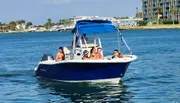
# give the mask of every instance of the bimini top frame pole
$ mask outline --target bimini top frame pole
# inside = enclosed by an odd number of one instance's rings
[[[121,44],[119,39],[119,35],[121,39],[121,42],[123,42],[127,48],[130,54],[133,55],[132,51],[131,50],[123,36],[119,30],[118,29],[118,34],[117,32],[118,38],[118,47],[120,51],[120,44]]]
[[[76,41],[77,37],[76,39],[77,35],[75,32],[74,35],[73,45],[72,52],[74,57],[75,51],[76,42],[77,40]]]

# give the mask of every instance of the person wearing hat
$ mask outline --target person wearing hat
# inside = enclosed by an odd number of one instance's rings
[[[89,60],[89,55],[88,57],[89,53],[87,50],[84,50],[83,54],[83,58],[81,59],[85,60]]]

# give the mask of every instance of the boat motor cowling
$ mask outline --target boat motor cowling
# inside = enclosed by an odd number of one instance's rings
[[[53,56],[50,54],[44,54],[41,61],[50,61],[54,60]]]

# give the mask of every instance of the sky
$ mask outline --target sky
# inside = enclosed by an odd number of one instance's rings
[[[96,16],[115,17],[113,16],[121,17],[130,16],[135,16],[136,11],[136,7],[138,7],[140,12],[141,10],[141,0],[0,0],[0,22],[7,23],[8,23],[13,20],[19,20],[24,19],[24,20],[33,22],[33,24],[37,25],[41,25],[45,23],[49,17],[50,18],[51,18],[53,22],[56,22],[60,20],[60,19],[64,19],[79,15],[80,16]]]

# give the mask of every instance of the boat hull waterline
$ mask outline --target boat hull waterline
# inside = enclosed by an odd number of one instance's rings
[[[40,63],[36,69],[35,70],[37,76],[40,77],[48,78],[57,80],[65,82],[114,82],[118,83],[120,79],[124,76],[126,71],[128,67],[131,62],[123,62],[125,63],[119,62],[112,62],[108,63],[96,62],[89,62],[82,63],[74,62],[64,62],[62,63],[48,64],[44,63]]]

